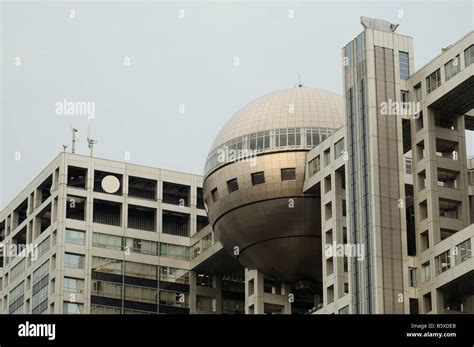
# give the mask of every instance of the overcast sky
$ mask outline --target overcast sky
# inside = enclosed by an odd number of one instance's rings
[[[397,32],[414,37],[415,69],[425,64],[445,47],[459,39],[473,29],[474,13],[471,1],[425,2],[264,2],[255,4],[247,2],[218,3],[214,2],[86,2],[38,2],[31,3],[4,2],[2,6],[1,29],[1,143],[0,209],[22,190],[62,149],[62,144],[71,144],[70,127],[78,128],[78,153],[87,154],[86,132],[90,124],[92,137],[99,139],[94,151],[97,157],[123,161],[129,151],[130,162],[202,175],[206,155],[214,137],[225,122],[241,107],[252,100],[271,91],[291,87],[298,81],[298,73],[304,85],[325,89],[342,94],[340,48],[362,31],[359,16],[376,17],[400,24]],[[56,103],[65,99],[71,101],[95,102],[95,117],[56,115]],[[474,140],[469,134],[468,152],[474,155]],[[288,18],[289,10],[294,10],[294,19]],[[403,18],[399,18],[399,9],[403,10]]]

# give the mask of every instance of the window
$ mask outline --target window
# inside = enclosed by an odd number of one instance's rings
[[[263,171],[261,172],[252,173],[251,175],[252,183],[252,185],[256,185],[265,183],[265,181],[264,172]]]
[[[445,252],[436,257],[435,258],[435,263],[436,273],[439,274],[448,270],[451,266],[451,259],[450,252],[449,250]]]
[[[86,187],[87,169],[78,167],[68,166],[68,181],[67,185],[76,188],[85,189]]]
[[[418,84],[414,86],[414,91],[415,101],[420,101],[422,97],[422,89],[421,83],[418,83]]]
[[[465,67],[469,66],[470,64],[474,63],[474,45],[472,45],[464,51],[465,57]]]
[[[405,173],[408,174],[412,174],[412,159],[407,157],[405,157]]]
[[[64,290],[71,293],[82,293],[84,288],[84,280],[75,278],[65,277],[64,280]]]
[[[405,80],[407,80],[409,76],[409,56],[407,52],[404,52],[400,51],[399,54],[400,75],[400,79]]]
[[[9,294],[9,309],[8,313],[13,314],[20,314],[25,312],[23,312],[24,302],[24,281],[23,281],[15,287]],[[6,298],[5,300],[4,298],[5,302],[6,304]]]
[[[184,284],[189,284],[189,272],[188,270],[170,267],[160,267],[160,272],[159,277],[160,281],[175,283]]]
[[[310,177],[320,171],[320,158],[321,157],[317,156],[308,163],[308,176]]]
[[[140,263],[134,262],[130,262],[126,261],[125,264],[125,275],[128,276],[156,280],[158,276],[158,270],[157,266],[149,264]]]
[[[453,77],[458,73],[460,72],[460,67],[461,69],[459,55],[458,55],[455,57],[447,63],[445,65],[445,80],[447,81]]]
[[[423,264],[422,265],[422,271],[421,276],[422,282],[426,282],[426,281],[430,280],[431,276],[430,275],[430,264],[431,263],[427,262]]]
[[[400,95],[401,107],[404,109],[408,108],[409,96],[409,92],[405,90],[400,90]]]
[[[79,314],[83,313],[83,304],[68,302],[64,302],[63,311],[64,314]]]
[[[85,243],[85,232],[83,231],[67,229],[65,231],[65,238],[67,243],[71,243],[75,244],[84,245]]]
[[[118,250],[122,250],[122,237],[113,235],[98,233],[93,233],[93,237],[92,244],[94,247],[98,247],[107,249]]]
[[[227,180],[227,185],[229,193],[231,193],[238,190],[239,189],[237,180],[236,178],[228,181]]]
[[[10,283],[11,283],[23,273],[26,267],[25,268],[26,264],[25,258],[24,258],[11,269],[10,274]]]
[[[216,202],[217,201],[219,197],[217,187],[215,188],[211,191],[211,194],[213,202]]]
[[[409,278],[409,287],[417,288],[417,277],[416,268],[411,268],[410,266],[408,274]]]
[[[439,87],[441,83],[440,74],[440,70],[438,69],[426,78],[427,92],[428,93],[430,93]]]
[[[157,242],[139,239],[133,238],[126,238],[125,243],[126,251],[127,249],[134,253],[138,253],[158,256],[159,254],[159,243]]]
[[[199,310],[211,312],[215,312],[216,311],[215,306],[215,298],[200,295],[196,295],[196,308]]]
[[[330,149],[328,147],[328,149],[324,151],[324,165],[327,166],[331,163]]]
[[[344,139],[340,139],[342,140],[337,141],[334,146],[334,158],[336,159],[340,157],[340,156],[344,154],[345,150],[344,145]]]
[[[37,248],[38,258],[38,259],[42,257],[43,255],[47,253],[50,248],[50,238],[49,236],[39,244]]]
[[[296,175],[295,168],[284,168],[286,169],[281,169],[281,180],[284,181],[290,180],[294,180],[296,179]]]
[[[160,256],[174,259],[189,260],[190,260],[190,252],[189,247],[184,246],[165,243],[160,243]]]
[[[189,296],[188,294],[170,291],[160,290],[159,295],[159,301],[160,305],[172,306],[179,307],[189,307]]]
[[[75,254],[69,253],[65,253],[64,262],[65,267],[69,267],[73,268],[82,269],[84,268],[84,256],[82,255]]]
[[[199,286],[207,287],[211,288],[214,286],[213,281],[213,276],[208,275],[200,273],[196,275],[196,285]]]
[[[456,264],[458,264],[467,260],[472,257],[471,240],[469,239],[457,245],[455,248]]]
[[[137,206],[129,204],[128,207],[128,228],[148,231],[152,231],[152,232],[156,231],[156,209],[141,206]]]

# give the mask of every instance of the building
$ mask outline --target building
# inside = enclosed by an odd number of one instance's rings
[[[272,93],[247,105],[230,120],[216,138],[206,162],[204,177],[66,153],[62,153],[0,213],[0,235],[5,249],[0,261],[0,313],[312,313],[474,313],[474,259],[471,254],[474,235],[474,159],[467,158],[465,130],[474,130],[474,32],[469,33],[415,72],[412,38],[396,33],[397,26],[380,20],[361,17],[364,31],[342,49],[344,96],[302,86]],[[16,257],[19,245],[28,247]]]
[[[1,296],[0,313],[186,313],[214,309],[216,302],[198,293],[214,290],[215,278],[192,273],[192,261],[213,243],[213,234],[207,220],[202,197],[202,177],[165,170],[65,153],[61,154],[2,211],[0,224],[4,251],[15,250],[15,245],[34,244],[34,250],[25,248],[20,256],[4,252],[1,258]],[[241,276],[219,278],[219,284],[223,289],[219,300],[223,300],[226,313],[243,311],[243,271]],[[196,292],[196,283],[202,288]]]

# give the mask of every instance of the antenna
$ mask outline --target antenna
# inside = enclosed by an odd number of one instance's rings
[[[98,141],[90,137],[90,127],[89,125],[88,132],[88,136],[87,138],[88,146],[90,150],[90,157],[93,157],[93,149],[94,145],[98,143]]]
[[[300,87],[304,87],[303,86],[301,82],[301,76],[299,72],[298,74],[298,84],[295,86],[302,88]]]
[[[72,129],[72,146],[71,153],[74,154],[75,154],[76,150],[76,135],[77,129],[73,128]]]
[[[64,151],[65,153],[68,146],[64,144],[62,145],[63,149],[63,153]]]

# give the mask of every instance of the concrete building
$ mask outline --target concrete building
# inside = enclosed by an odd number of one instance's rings
[[[3,210],[0,223],[4,252],[1,258],[0,291],[1,313],[185,313],[214,309],[216,302],[198,293],[215,284],[215,279],[192,273],[192,260],[213,244],[213,232],[208,224],[202,198],[201,177],[192,175],[66,153],[62,153]],[[243,312],[243,273],[239,276],[219,278],[218,286],[223,288],[218,300],[223,300],[227,312]],[[19,257],[6,251],[21,252],[14,245],[34,245],[34,252],[26,248]],[[195,294],[197,285],[204,287]],[[226,292],[231,296],[227,301]]]
[[[326,314],[397,313],[474,313],[474,260],[471,253],[474,236],[474,159],[467,159],[465,130],[474,130],[474,32],[469,33],[415,72],[412,38],[396,33],[396,24],[362,17],[363,32],[342,48],[344,96],[300,85],[264,96],[244,107],[224,127],[215,140],[207,160],[204,177],[66,153],[62,153],[0,213],[0,240],[4,244],[0,265],[0,313],[272,313],[322,313]],[[19,245],[28,245],[21,254]]]

